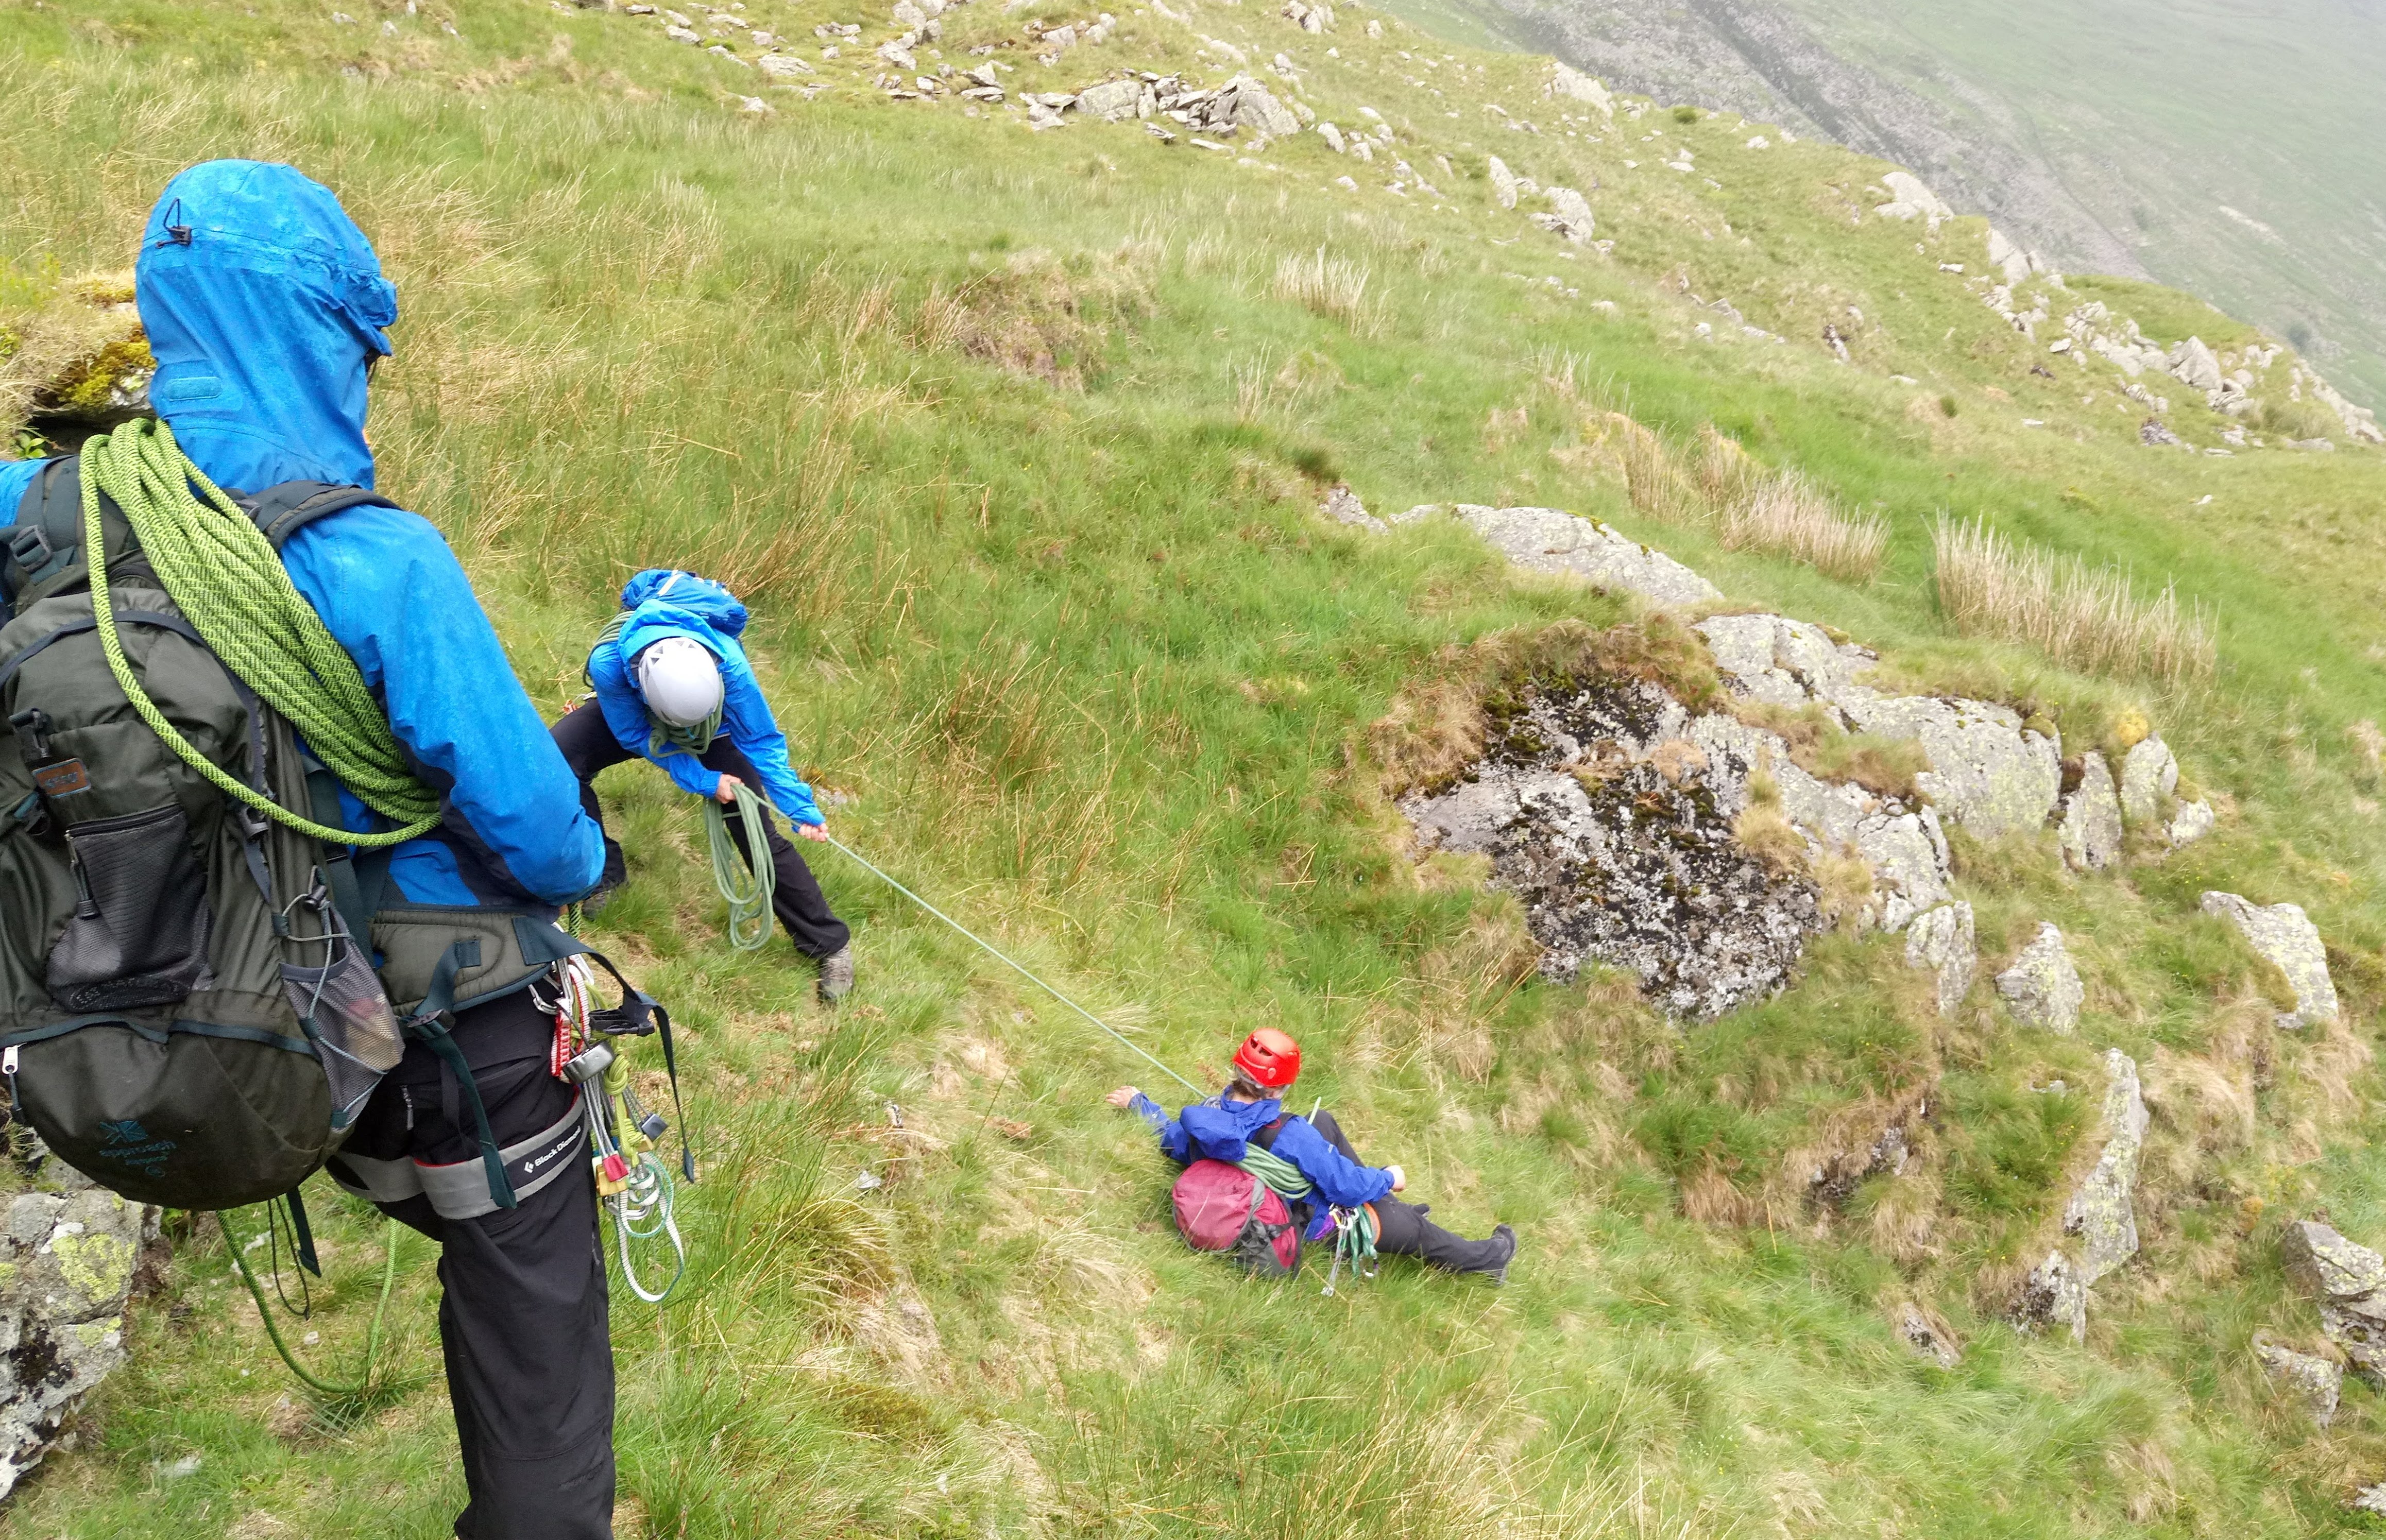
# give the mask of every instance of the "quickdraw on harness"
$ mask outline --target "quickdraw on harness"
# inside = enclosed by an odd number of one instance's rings
[[[1340,1270],[1347,1260],[1356,1278],[1373,1278],[1377,1273],[1376,1222],[1372,1208],[1364,1204],[1352,1208],[1327,1205],[1304,1239],[1323,1239],[1322,1224],[1330,1224],[1334,1234],[1334,1258],[1323,1296],[1333,1297]],[[1251,1144],[1237,1164],[1277,1193],[1288,1204],[1312,1196],[1314,1185],[1296,1165]]]
[[[669,1125],[660,1115],[642,1106],[630,1081],[628,1048],[633,1038],[659,1034],[671,1077],[675,1114],[682,1120],[681,1162],[687,1180],[696,1180],[678,1092],[668,1012],[624,983],[624,1008],[608,1010],[596,1005],[596,969],[589,955],[571,957],[555,966],[553,996],[534,991],[534,1001],[557,1022],[550,1059],[550,1072],[579,1088],[579,1107],[599,1198],[611,1213],[622,1273],[632,1292],[647,1303],[659,1303],[669,1296],[685,1271],[685,1246],[675,1221],[675,1183],[655,1149]],[[668,1239],[674,1256],[671,1278],[651,1292],[641,1278],[632,1254],[632,1244],[659,1237]]]

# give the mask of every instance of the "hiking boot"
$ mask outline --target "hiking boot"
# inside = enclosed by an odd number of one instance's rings
[[[1487,1269],[1483,1271],[1495,1286],[1504,1286],[1509,1268],[1514,1258],[1517,1247],[1517,1238],[1512,1226],[1502,1223],[1496,1226],[1490,1238],[1496,1240],[1505,1239],[1506,1246],[1505,1253],[1495,1269]]]
[[[824,1003],[834,1005],[851,992],[855,983],[855,966],[850,943],[822,961],[817,989],[818,997]]]

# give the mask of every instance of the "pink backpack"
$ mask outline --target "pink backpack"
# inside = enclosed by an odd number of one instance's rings
[[[1205,1158],[1190,1164],[1174,1183],[1173,1197],[1177,1226],[1189,1245],[1199,1250],[1227,1253],[1242,1271],[1258,1276],[1277,1278],[1293,1276],[1299,1269],[1300,1239],[1284,1198],[1241,1167]]]

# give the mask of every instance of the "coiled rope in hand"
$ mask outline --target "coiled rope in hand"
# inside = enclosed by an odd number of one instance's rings
[[[770,937],[775,890],[775,867],[769,846],[768,803],[741,781],[734,789],[735,807],[747,840],[747,857],[742,860],[735,839],[727,826],[727,809],[716,797],[707,799],[703,811],[715,885],[728,908],[727,937],[735,951],[759,951]],[[706,721],[685,728],[656,721],[655,747],[658,755],[678,750],[701,757],[719,734],[723,711],[717,706]],[[600,633],[596,645],[617,638],[627,622],[626,610]]]
[[[81,457],[83,533],[97,632],[110,670],[138,716],[175,754],[224,794],[309,837],[357,846],[384,847],[421,836],[441,822],[440,797],[413,776],[386,719],[354,662],[291,581],[270,540],[180,449],[165,422],[135,420],[85,443]],[[164,588],[201,637],[232,671],[295,726],[317,758],[369,808],[402,826],[386,833],[364,833],[324,826],[283,807],[226,771],[187,741],[153,702],[127,660],[112,608],[99,496],[104,491],[121,509]]]

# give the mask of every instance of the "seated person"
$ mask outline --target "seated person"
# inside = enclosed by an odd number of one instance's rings
[[[1469,1241],[1429,1221],[1429,1206],[1413,1205],[1390,1197],[1407,1185],[1400,1166],[1374,1168],[1363,1163],[1330,1112],[1305,1117],[1284,1113],[1281,1097],[1300,1073],[1300,1055],[1295,1041],[1278,1030],[1262,1028],[1250,1035],[1233,1056],[1234,1079],[1217,1097],[1184,1108],[1176,1120],[1131,1084],[1107,1094],[1111,1106],[1134,1109],[1159,1133],[1162,1151],[1181,1166],[1205,1158],[1232,1163],[1243,1159],[1247,1146],[1255,1146],[1295,1166],[1312,1185],[1312,1195],[1291,1201],[1296,1221],[1308,1233],[1318,1207],[1371,1208],[1376,1218],[1378,1253],[1412,1256],[1448,1271],[1483,1273],[1502,1284],[1517,1245],[1513,1229],[1502,1222],[1484,1240]]]

